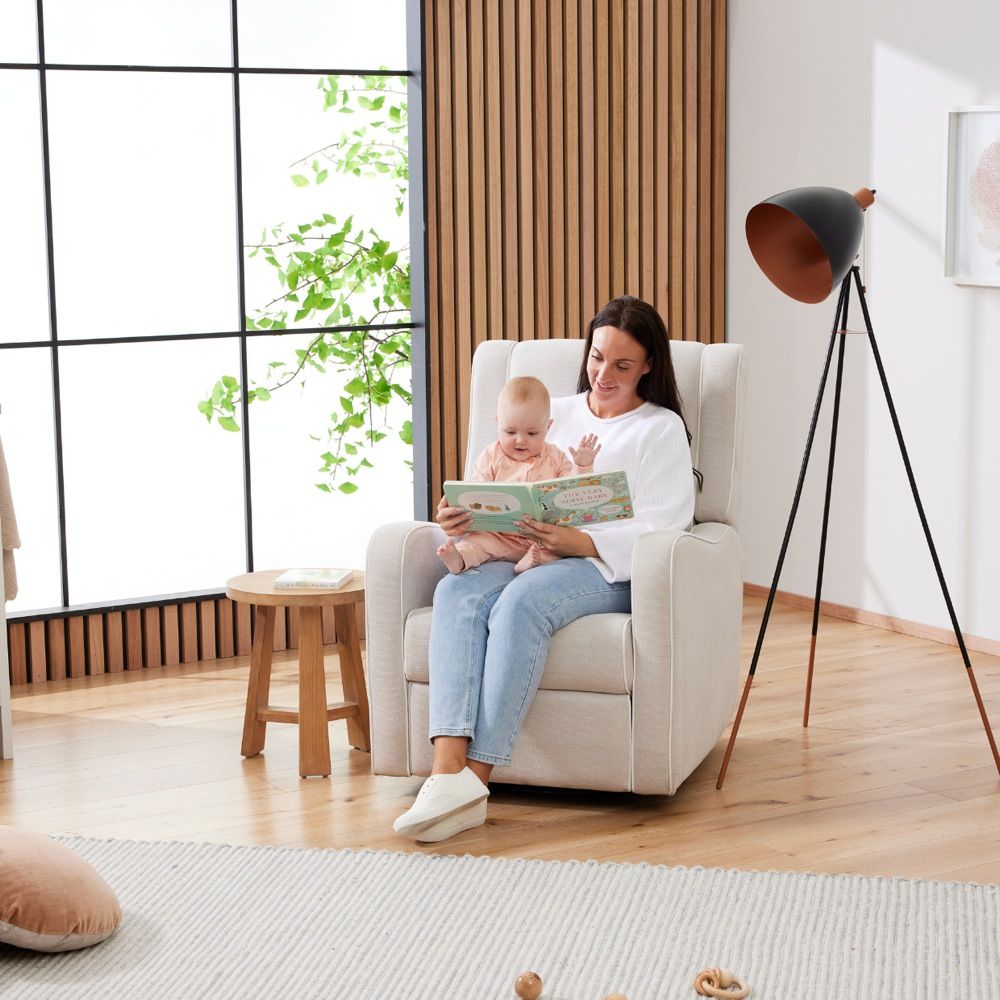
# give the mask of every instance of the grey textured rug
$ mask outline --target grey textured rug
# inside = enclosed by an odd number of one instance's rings
[[[711,964],[730,968],[751,984],[753,1000],[873,1000],[879,998],[979,1000],[1000,997],[1000,887],[969,884],[614,864],[461,858],[376,852],[299,850],[162,842],[112,841],[65,837],[62,841],[92,862],[118,892],[125,915],[117,935],[90,950],[49,956],[0,947],[0,996],[5,1000],[167,1000],[178,999],[511,1000],[515,975],[531,968],[546,982],[541,1000],[600,1000],[613,990],[633,1000],[694,999],[693,974]]]

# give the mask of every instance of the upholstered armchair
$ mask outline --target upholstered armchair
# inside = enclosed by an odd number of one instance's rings
[[[555,633],[541,682],[514,747],[512,765],[494,771],[496,781],[535,785],[671,795],[715,746],[738,700],[743,582],[741,547],[738,533],[745,384],[744,347],[673,341],[671,349],[692,443],[692,460],[705,479],[696,495],[696,523],[691,531],[664,530],[642,535],[632,557],[632,612],[586,616]],[[428,737],[428,644],[434,588],[445,570],[434,552],[445,536],[436,523],[404,522],[381,526],[369,543],[366,570],[367,657],[373,773],[388,775],[427,775],[433,761]],[[522,342],[496,341],[482,343],[474,354],[466,476],[477,454],[496,437],[495,413],[499,392],[508,378],[528,374],[541,378],[553,396],[574,394],[584,343],[581,339]]]

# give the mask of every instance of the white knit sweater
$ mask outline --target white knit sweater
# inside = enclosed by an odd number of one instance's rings
[[[677,413],[647,401],[636,409],[620,416],[604,419],[596,417],[588,407],[586,392],[578,395],[551,399],[553,424],[546,439],[568,453],[569,446],[576,447],[584,434],[592,433],[598,436],[601,449],[595,460],[595,472],[625,470],[633,499],[635,516],[630,519],[592,525],[585,529],[593,539],[600,557],[590,559],[609,583],[630,580],[632,551],[637,537],[651,531],[670,528],[690,529],[694,513],[694,482],[690,450],[683,421]]]

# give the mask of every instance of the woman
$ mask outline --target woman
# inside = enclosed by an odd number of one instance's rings
[[[485,822],[489,779],[494,766],[510,764],[513,743],[537,689],[553,632],[584,615],[631,611],[630,575],[632,550],[639,535],[659,529],[691,527],[694,509],[694,482],[687,429],[683,419],[665,324],[655,310],[642,300],[625,295],[608,303],[589,324],[577,395],[553,400],[550,441],[564,450],[586,434],[596,434],[602,445],[595,461],[596,472],[625,469],[633,499],[634,517],[579,529],[545,524],[526,517],[520,522],[537,544],[560,558],[516,576],[511,562],[487,562],[474,571],[448,575],[439,582],[434,595],[429,655],[430,682],[429,733],[435,751],[432,772],[411,808],[394,822],[395,831],[425,842],[437,842]],[[469,512],[446,506],[442,498],[436,519],[448,536],[461,536],[468,528]]]

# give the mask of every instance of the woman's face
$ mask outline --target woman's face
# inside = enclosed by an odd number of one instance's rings
[[[625,412],[637,405],[639,399],[637,388],[640,378],[651,370],[651,362],[641,344],[627,332],[616,327],[607,326],[594,329],[591,347],[587,363],[587,373],[592,391],[591,399],[604,411]]]

